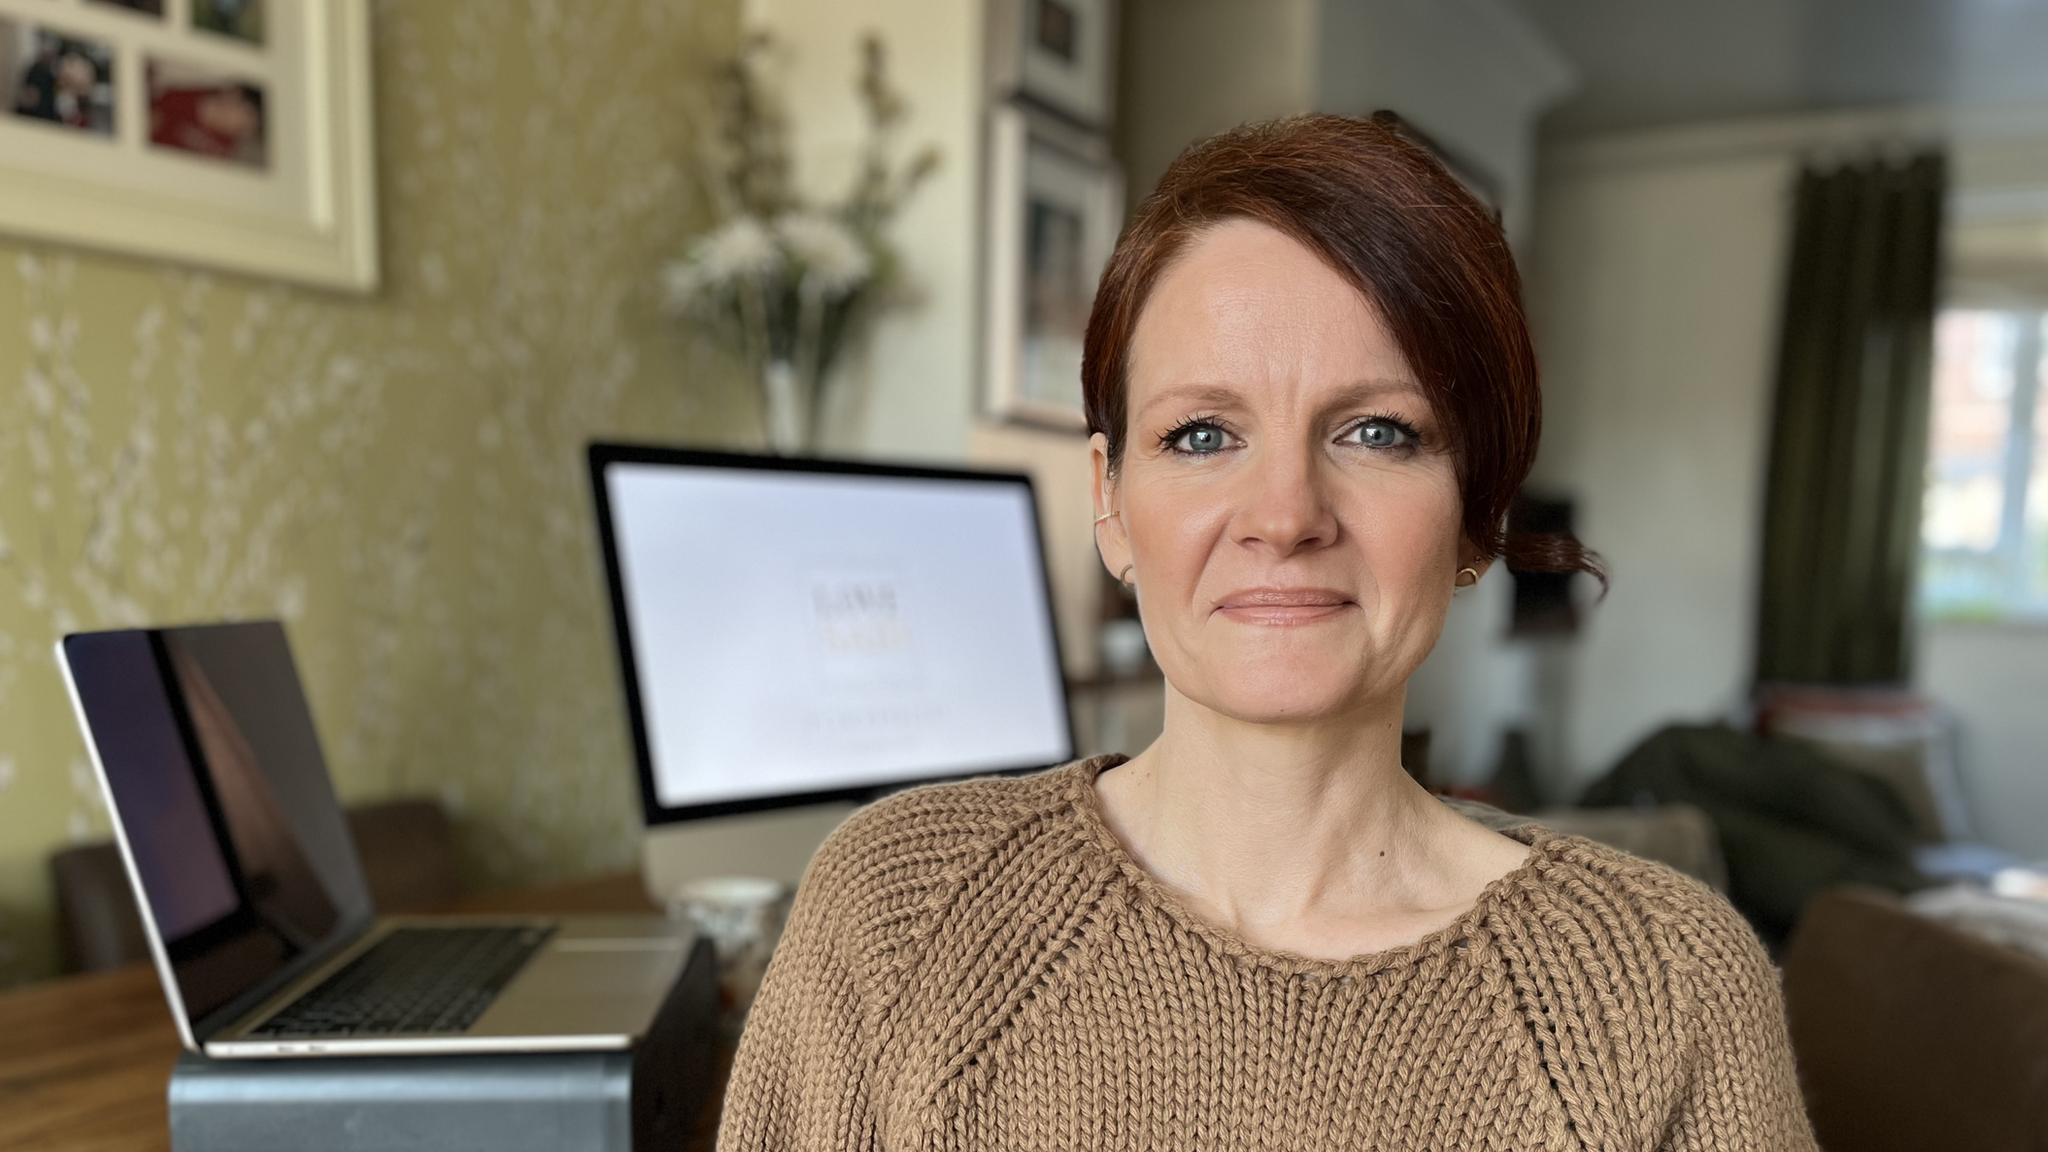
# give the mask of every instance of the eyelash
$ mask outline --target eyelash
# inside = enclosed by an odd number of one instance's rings
[[[1160,448],[1172,452],[1191,455],[1210,455],[1214,453],[1194,453],[1176,446],[1178,441],[1188,432],[1198,428],[1213,427],[1228,433],[1229,429],[1219,422],[1218,418],[1213,415],[1192,415],[1183,418],[1161,435],[1159,439]]]
[[[1345,428],[1344,436],[1349,436],[1374,423],[1382,423],[1392,426],[1407,438],[1407,443],[1387,449],[1375,449],[1379,451],[1410,451],[1422,448],[1425,444],[1425,437],[1411,422],[1391,413],[1371,414]]]
[[[1382,423],[1392,426],[1406,437],[1407,443],[1374,451],[1399,451],[1420,449],[1425,443],[1422,433],[1409,421],[1390,413],[1370,414],[1346,427],[1342,435],[1347,437],[1374,423]],[[1159,436],[1159,446],[1166,451],[1187,455],[1213,455],[1213,452],[1201,453],[1177,447],[1178,441],[1190,431],[1200,428],[1213,427],[1230,434],[1236,435],[1214,415],[1193,415],[1183,418]]]

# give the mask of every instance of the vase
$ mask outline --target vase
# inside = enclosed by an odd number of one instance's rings
[[[796,365],[789,360],[776,359],[767,361],[763,370],[763,392],[766,428],[769,447],[776,455],[795,456],[808,454],[811,450],[810,435],[809,390],[804,388]]]

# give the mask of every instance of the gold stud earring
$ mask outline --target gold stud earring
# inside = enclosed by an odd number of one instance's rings
[[[1454,578],[1454,588],[1468,587],[1476,584],[1480,578],[1480,574],[1475,568],[1469,566],[1460,568]]]
[[[1127,564],[1120,573],[1118,578],[1120,583],[1135,585],[1133,581],[1128,578],[1134,568],[1134,564]]]

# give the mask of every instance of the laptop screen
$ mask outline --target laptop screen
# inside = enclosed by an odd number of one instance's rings
[[[282,628],[275,621],[202,627],[81,634],[64,638],[64,659],[130,860],[189,1020],[197,1022],[219,1009],[240,1010],[360,931],[373,913],[344,819],[335,799]]]
[[[973,773],[1047,766],[1072,757],[1072,740],[1032,491],[1025,476],[829,463],[596,445],[591,456],[646,814],[654,822],[855,795],[902,784]]]

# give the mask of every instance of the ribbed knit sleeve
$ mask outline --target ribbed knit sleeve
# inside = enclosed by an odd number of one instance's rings
[[[751,1010],[727,1087],[718,1143],[721,1152],[844,1152],[885,1147],[892,1093],[908,1042],[929,1036],[919,1023],[938,993],[972,972],[955,961],[936,974],[915,971],[938,920],[957,911],[957,894],[995,838],[1044,807],[1052,781],[1042,778],[973,781],[901,792],[857,811],[822,844],[805,871],[785,929]]]
[[[1683,931],[1690,971],[1684,974],[1694,1031],[1688,1080],[1664,1147],[1673,1152],[1813,1152],[1817,1147],[1799,1088],[1782,999],[1780,977],[1749,926],[1723,900],[1701,900],[1696,920]]]
[[[822,846],[808,866],[785,929],[749,1015],[727,1087],[718,1140],[719,1152],[768,1152],[772,1150],[865,1150],[875,1148],[870,1049],[863,1037],[864,994],[845,904],[858,870],[847,849],[861,839],[863,822],[858,815]]]

